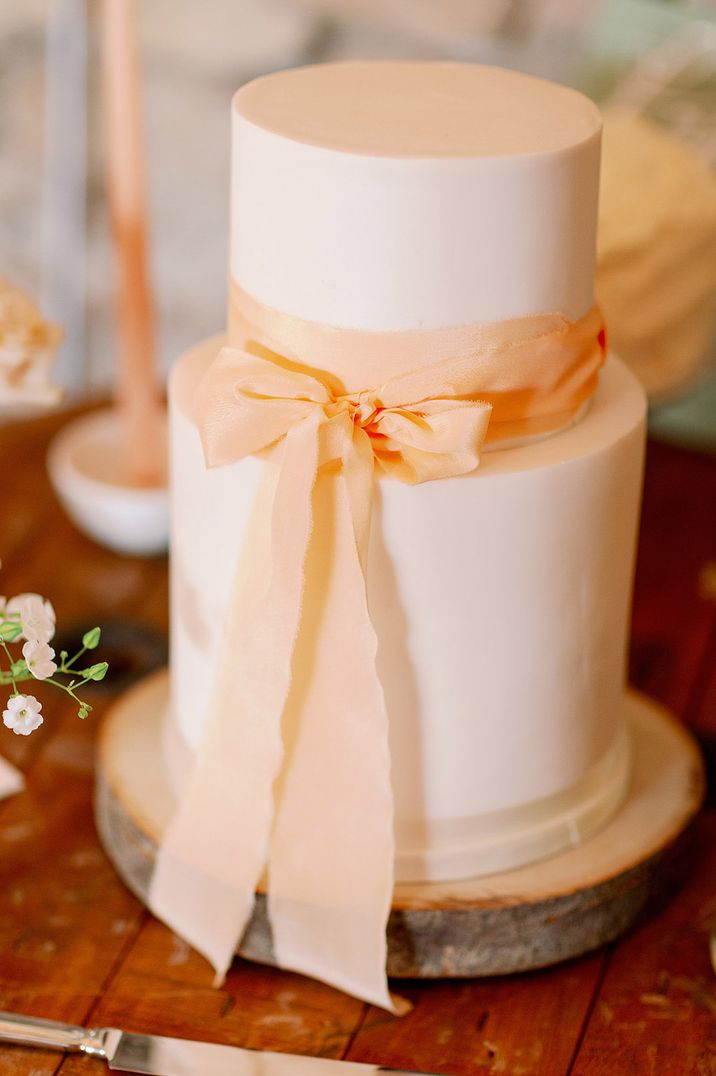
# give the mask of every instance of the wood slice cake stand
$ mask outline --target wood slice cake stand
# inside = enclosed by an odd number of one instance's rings
[[[509,872],[459,882],[403,884],[396,887],[388,929],[388,972],[395,977],[465,977],[512,973],[547,966],[593,949],[623,933],[655,897],[667,892],[682,873],[687,842],[682,839],[701,802],[704,789],[702,762],[696,745],[684,727],[647,698],[630,692],[625,701],[633,751],[633,775],[626,801],[611,822],[588,841],[558,856]],[[158,841],[173,811],[172,796],[162,765],[161,724],[168,698],[168,676],[160,671],[124,695],[107,716],[100,737],[95,816],[102,841],[123,880],[142,901],[146,901]],[[263,963],[274,963],[265,897],[259,892],[253,917],[238,948],[240,955]]]

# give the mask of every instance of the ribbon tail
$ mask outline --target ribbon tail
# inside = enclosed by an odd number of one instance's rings
[[[229,601],[229,610],[204,738],[186,792],[160,846],[149,895],[150,909],[208,959],[222,982],[252,912],[256,887],[265,868],[274,810],[273,786],[283,758],[281,719],[290,687],[293,653],[299,627],[304,584],[304,563],[312,528],[312,489],[317,473],[319,416],[315,413],[288,431],[275,492],[270,527],[270,573],[267,586],[259,589],[254,602],[243,602],[244,582],[253,565],[240,564]],[[260,543],[248,541],[254,552]],[[250,526],[261,525],[255,517]]]
[[[376,668],[377,641],[368,611],[363,564],[367,550],[373,477],[373,455],[365,433],[358,431],[347,439],[342,468],[322,468],[314,488],[314,529],[307,557],[304,612],[295,656],[294,681],[285,716],[287,758],[269,857],[269,910],[276,956],[280,966],[307,974],[391,1011],[396,1011],[386,980],[386,926],[392,900],[394,855],[393,814],[387,716]]]

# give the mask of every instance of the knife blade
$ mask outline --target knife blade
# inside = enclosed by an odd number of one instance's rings
[[[355,1062],[255,1050],[192,1040],[126,1032],[112,1028],[86,1028],[0,1011],[0,1041],[82,1053],[106,1060],[110,1070],[141,1074],[145,1076],[374,1076],[379,1073],[391,1073],[395,1076],[428,1076],[420,1073]]]

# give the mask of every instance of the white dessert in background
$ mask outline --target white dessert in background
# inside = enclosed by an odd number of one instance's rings
[[[628,753],[622,711],[632,574],[641,480],[645,402],[637,381],[616,358],[609,359],[592,402],[576,424],[550,437],[485,453],[479,469],[469,476],[412,485],[377,479],[368,570],[369,605],[379,642],[378,665],[390,721],[398,879],[447,879],[506,869],[559,851],[594,831],[618,806],[628,779]],[[261,303],[310,321],[354,329],[394,331],[452,327],[554,311],[577,320],[592,307],[601,123],[596,107],[572,90],[511,72],[471,65],[378,62],[329,65],[279,73],[248,84],[234,98],[231,239],[231,277],[239,287]],[[171,384],[172,498],[172,693],[166,740],[178,789],[199,746],[229,593],[260,472],[268,464],[253,458],[207,472],[191,410],[196,384],[222,343],[220,338],[203,343],[179,360]],[[377,385],[396,373],[367,353],[360,380],[346,375],[338,355],[330,370],[351,391]]]

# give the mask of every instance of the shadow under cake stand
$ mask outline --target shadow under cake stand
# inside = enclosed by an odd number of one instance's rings
[[[465,977],[512,973],[547,966],[592,950],[622,934],[655,898],[670,891],[682,872],[688,842],[683,838],[704,797],[704,773],[698,747],[684,727],[652,701],[632,691],[625,696],[626,715],[632,743],[633,769],[628,795],[619,811],[602,830],[578,846],[553,857],[509,872],[454,882],[401,884],[396,887],[388,927],[388,973],[395,977]],[[145,903],[159,839],[172,813],[173,803],[167,775],[162,772],[161,722],[168,700],[168,674],[163,670],[147,678],[120,699],[106,717],[100,736],[95,809],[100,837],[109,856],[128,887]],[[247,958],[272,965],[274,959],[264,895],[259,892],[252,918],[238,949]]]

